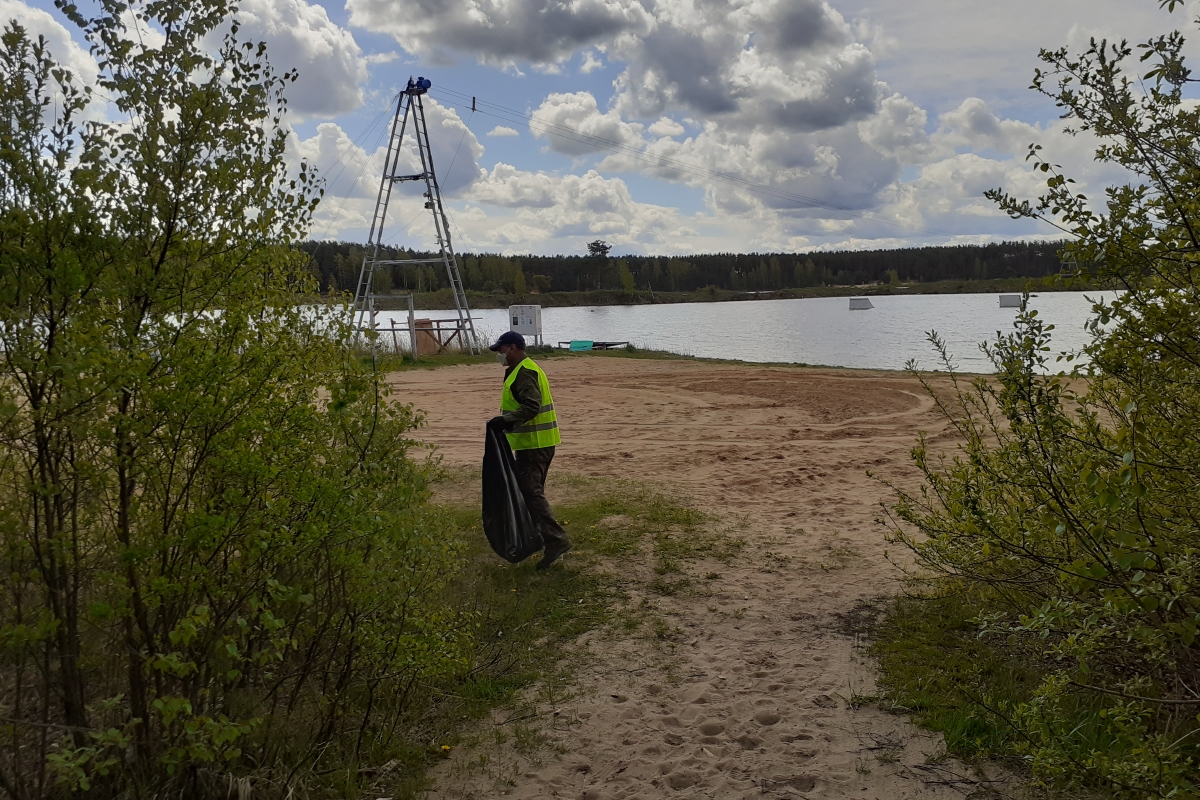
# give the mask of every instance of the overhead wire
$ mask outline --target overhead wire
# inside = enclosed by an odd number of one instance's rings
[[[472,109],[471,115],[464,124],[464,130],[457,147],[453,155],[449,166],[446,172],[446,179],[448,180],[462,145],[465,140],[465,136],[470,130],[470,123],[473,118],[475,111]]]
[[[465,140],[467,133],[472,131],[470,127],[474,114],[474,108],[464,123],[464,130],[447,169],[445,173],[446,179],[451,174],[458,155]],[[407,230],[423,214],[426,209],[422,208],[404,225],[395,231],[389,234],[387,238],[380,241],[380,245],[385,245]],[[444,215],[447,222],[455,228],[460,239],[465,241],[465,235],[452,216]]]
[[[403,226],[388,236],[388,238],[381,241],[380,246],[385,245],[397,236],[405,231],[424,213],[425,209],[422,208]]]
[[[598,149],[616,153],[655,166],[674,169],[696,177],[721,182],[759,194],[807,207],[823,209],[893,226],[944,235],[953,233],[921,225],[916,225],[863,210],[760,183],[735,175],[722,172],[667,156],[648,154],[643,149],[609,138],[587,133],[571,127],[537,118],[534,114],[511,109],[440,85],[430,91],[437,99],[457,109],[461,105],[465,108],[468,102],[472,111],[507,122],[523,125],[536,134],[538,129],[547,134],[579,142]]]
[[[448,180],[466,135],[470,130],[470,122],[473,117],[473,113],[464,124],[464,130],[450,163],[445,173],[446,179]],[[381,245],[390,242],[397,236],[402,233],[416,221],[421,212],[418,212],[418,214],[404,226],[391,234],[385,239],[380,242]],[[449,216],[446,218],[458,229],[460,236],[462,232]]]
[[[470,126],[476,109],[472,108],[470,115],[464,124],[464,131],[446,174],[448,180],[450,173],[457,158],[458,153],[465,139],[465,135],[471,131]],[[447,220],[454,226],[461,241],[465,241],[466,237],[461,228],[453,218],[452,216],[446,216]]]
[[[384,134],[388,133],[388,126],[384,125],[371,148],[365,151],[368,157],[363,159],[363,163],[358,173],[341,199],[337,208],[329,217],[321,233],[321,237],[328,233],[335,221],[337,216],[344,207],[370,160],[370,153],[377,149]],[[379,123],[375,122],[364,131],[363,135],[367,135],[368,131]],[[347,146],[346,153],[351,148]]]
[[[318,167],[319,172],[324,171],[331,171],[340,164],[341,168],[337,174],[327,179],[330,190],[338,181],[348,165],[344,158],[357,146],[358,140],[368,136],[380,122],[386,118],[392,108],[390,100],[388,104],[382,108],[370,122],[353,138],[348,137],[349,141],[332,163],[324,168]],[[366,152],[367,157],[371,155]]]

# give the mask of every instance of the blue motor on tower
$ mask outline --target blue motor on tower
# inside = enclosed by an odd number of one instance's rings
[[[432,84],[430,80],[423,77],[417,77],[414,81],[411,77],[406,88],[406,92],[411,95],[424,94],[431,88]]]

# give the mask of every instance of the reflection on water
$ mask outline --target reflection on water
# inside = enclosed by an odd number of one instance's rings
[[[638,346],[706,357],[765,362],[790,362],[859,368],[901,369],[910,358],[927,369],[939,366],[925,334],[934,329],[944,338],[960,370],[968,372],[991,372],[991,366],[977,345],[994,339],[997,332],[1010,333],[1017,309],[1000,309],[997,294],[872,296],[873,310],[850,311],[847,297],[627,306],[548,308],[543,310],[544,341],[552,344],[573,339],[629,341]],[[1055,325],[1053,351],[1077,350],[1089,340],[1084,325],[1091,313],[1090,299],[1106,293],[1057,292],[1037,295],[1030,302],[1044,320]],[[506,311],[500,308],[474,311],[481,338],[508,330]],[[454,317],[453,311],[420,311],[418,317]],[[390,316],[402,317],[400,313],[380,312],[381,324]]]

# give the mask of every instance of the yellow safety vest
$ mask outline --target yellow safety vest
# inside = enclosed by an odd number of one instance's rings
[[[543,370],[531,359],[527,357],[514,368],[505,381],[502,393],[501,404],[501,412],[520,410],[521,406],[511,393],[511,386],[521,369],[530,369],[536,373],[541,394],[541,406],[538,416],[505,434],[513,451],[557,446],[561,441],[559,429],[548,379]]]

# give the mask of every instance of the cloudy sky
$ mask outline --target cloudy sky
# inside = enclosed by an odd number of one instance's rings
[[[242,35],[266,41],[272,62],[301,72],[290,96],[295,157],[314,163],[328,182],[313,237],[365,241],[382,167],[390,105],[410,76],[427,76],[435,85],[427,102],[435,160],[459,250],[517,253],[579,253],[596,237],[615,244],[614,254],[867,248],[984,241],[1053,234],[1046,225],[1009,220],[981,196],[990,187],[1034,197],[1041,186],[1024,161],[1029,143],[1037,141],[1093,194],[1123,177],[1091,163],[1091,143],[1063,135],[1054,105],[1028,89],[1039,47],[1083,47],[1090,36],[1141,40],[1181,25],[1191,34],[1197,7],[1169,16],[1150,0],[616,0],[240,0]],[[86,79],[96,74],[95,65],[50,0],[0,0],[0,14],[46,36],[58,57]],[[385,239],[393,244],[427,248],[432,242],[432,223],[412,188],[392,205]]]

